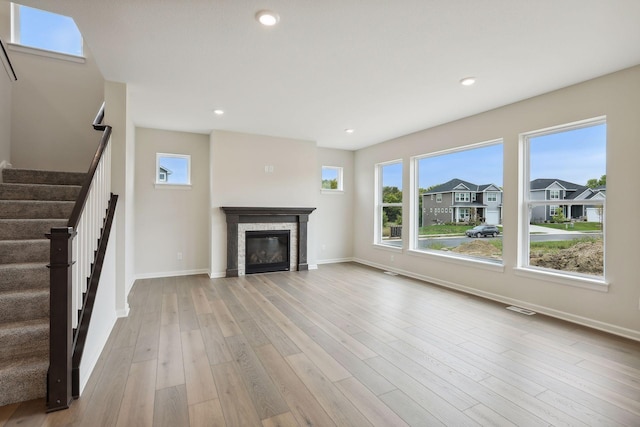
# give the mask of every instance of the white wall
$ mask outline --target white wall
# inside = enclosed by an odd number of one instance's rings
[[[11,118],[12,96],[12,81],[4,71],[4,67],[0,67],[0,166],[10,163],[11,149]],[[10,35],[9,21],[10,23],[9,11],[6,2],[0,2],[0,37],[4,43],[5,47]]]
[[[11,59],[18,75],[18,81],[13,84],[11,124],[11,162],[15,168],[28,168],[87,172],[99,141],[99,134],[92,129],[91,124],[103,100],[104,80],[88,49],[85,45],[86,63],[83,64],[10,50]],[[5,41],[10,41],[10,1],[0,1],[0,31]]]
[[[320,173],[317,161],[317,151],[315,142],[223,131],[213,131],[210,138],[211,146],[211,275],[215,277],[224,277],[226,266],[226,217],[219,207],[224,206],[283,207],[317,207],[320,185]],[[310,215],[308,227],[308,263],[311,269],[316,262],[317,234],[317,211]],[[265,166],[273,166],[273,173],[265,172]]]
[[[128,89],[126,84],[112,82],[106,82],[104,87],[105,113],[104,123],[112,127],[111,141],[112,155],[111,191],[119,196],[117,207],[117,213],[119,220],[113,231],[117,235],[116,262],[117,285],[116,290],[116,303],[119,316],[127,316],[129,309],[127,299],[128,293],[134,282],[133,274],[134,254],[134,211],[135,205],[134,180],[135,142],[133,133],[129,128],[133,126],[128,113]]]
[[[640,339],[639,285],[640,265],[637,261],[639,253],[640,229],[633,225],[634,212],[640,212],[640,198],[628,196],[637,193],[638,176],[637,164],[640,153],[640,66],[471,117],[403,137],[357,151],[355,157],[355,172],[358,195],[355,202],[355,257],[360,261],[500,300],[521,305],[559,317]],[[605,293],[520,276],[515,274],[517,243],[518,206],[518,137],[519,133],[595,117],[607,115],[607,173],[606,276],[610,283],[609,291]],[[402,157],[404,164],[404,182],[409,183],[409,157],[504,137],[504,270],[498,271],[451,263],[434,256],[408,254],[406,245],[402,253],[396,253],[392,263],[391,252],[372,246],[374,194],[374,164]],[[404,202],[405,216],[409,211],[409,185],[405,185]]]
[[[343,192],[328,191],[320,192],[317,205],[318,209],[315,213],[317,232],[317,244],[316,251],[319,264],[332,262],[349,261],[353,258],[353,200],[356,192],[354,186],[354,152],[350,151],[324,148],[318,148],[317,170],[321,171],[322,166],[335,166],[343,168]]]
[[[12,88],[13,82],[4,71],[4,67],[0,66],[0,168],[11,162],[11,114]]]
[[[137,278],[182,275],[209,272],[208,208],[209,204],[209,135],[140,128],[136,128],[135,160],[135,192],[136,196],[135,219],[135,274]],[[155,186],[156,152],[191,155],[191,188],[173,186]],[[182,253],[182,259],[178,260],[178,252]]]

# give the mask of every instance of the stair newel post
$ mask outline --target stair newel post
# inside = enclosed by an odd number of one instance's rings
[[[50,240],[50,287],[50,365],[47,377],[47,412],[59,410],[68,408],[72,400],[72,341],[73,337],[72,322],[72,271],[73,259],[72,242],[77,232],[71,227],[52,228],[47,236]]]

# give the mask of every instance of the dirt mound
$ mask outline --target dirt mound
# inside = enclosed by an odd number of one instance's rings
[[[459,246],[450,250],[454,252],[472,256],[478,256],[492,258],[497,259],[501,259],[502,255],[501,250],[497,248],[487,240],[482,240],[479,239],[464,243]]]
[[[578,272],[587,274],[598,275],[603,275],[603,244],[602,240],[597,240],[592,242],[580,242],[567,249],[563,249],[550,253],[545,253],[532,251],[530,255],[530,265],[538,266],[557,270]]]

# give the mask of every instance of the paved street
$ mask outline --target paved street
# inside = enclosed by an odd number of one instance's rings
[[[602,238],[602,233],[585,233],[577,231],[565,230],[560,230],[544,227],[534,225],[530,225],[530,232],[535,233],[530,235],[530,240],[534,242],[570,240],[578,239],[587,237],[598,238]],[[464,243],[477,239],[464,236],[440,236],[436,237],[419,237],[419,249],[426,249],[434,243],[447,247],[456,247]],[[402,245],[400,240],[387,241],[388,244],[400,247]],[[502,235],[495,238],[490,237],[486,238],[481,238],[481,240],[487,240],[502,239]]]

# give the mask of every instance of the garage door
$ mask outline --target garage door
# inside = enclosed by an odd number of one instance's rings
[[[599,208],[588,208],[586,209],[587,213],[587,221],[592,222],[600,222],[602,221],[601,214],[601,209]]]
[[[495,225],[500,224],[499,211],[487,211],[486,214],[486,221],[485,219],[486,224]]]

